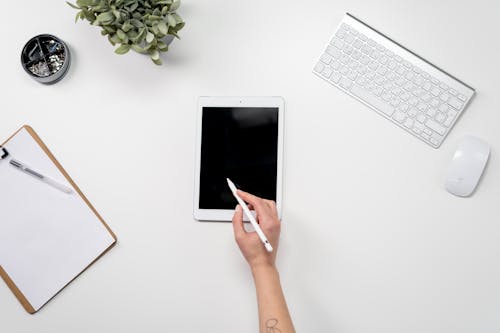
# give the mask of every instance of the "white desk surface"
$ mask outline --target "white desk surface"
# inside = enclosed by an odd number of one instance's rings
[[[187,23],[180,41],[175,41],[163,67],[156,67],[146,57],[139,54],[115,55],[107,40],[85,22],[74,24],[75,11],[61,1],[11,1],[0,23],[2,33],[2,85],[0,135],[4,139],[24,123],[32,125],[119,237],[119,244],[33,317],[26,313],[4,283],[0,283],[0,313],[2,332],[257,332],[257,316],[255,294],[250,273],[233,240],[230,224],[194,222],[192,208],[196,100],[199,95],[282,95],[286,101],[285,131],[284,218],[278,263],[290,310],[298,331],[347,333],[496,332],[500,330],[500,179],[499,166],[500,132],[500,99],[498,91],[500,49],[497,44],[499,2],[493,0],[463,1],[285,1],[185,0],[180,11]],[[434,150],[312,74],[312,68],[326,41],[347,10],[476,88],[477,96],[440,149]],[[477,135],[492,144],[492,156],[480,187],[472,198],[455,198],[443,190],[443,178],[458,140],[466,134]],[[19,62],[20,49],[31,36],[51,32],[70,44],[74,61],[66,78],[54,86],[40,85],[25,74]]]

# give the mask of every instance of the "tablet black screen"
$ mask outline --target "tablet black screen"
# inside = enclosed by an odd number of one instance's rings
[[[200,188],[199,209],[234,209],[237,203],[227,185],[226,178],[230,178],[238,188],[267,199],[276,200],[278,144],[278,108],[244,107],[204,107],[202,117],[200,181]]]

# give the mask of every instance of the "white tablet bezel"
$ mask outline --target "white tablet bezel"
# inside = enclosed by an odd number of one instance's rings
[[[199,205],[201,157],[201,146],[202,116],[204,107],[278,107],[278,141],[277,170],[276,203],[279,217],[281,218],[282,206],[283,148],[284,126],[284,100],[280,97],[200,97],[198,103],[195,160],[194,202],[193,213],[195,219],[201,221],[231,221],[234,214],[234,209],[225,210],[211,209],[200,209]],[[237,203],[235,199],[235,207]]]

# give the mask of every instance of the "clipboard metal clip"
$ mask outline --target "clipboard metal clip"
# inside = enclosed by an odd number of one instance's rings
[[[0,146],[0,160],[2,160],[6,158],[6,157],[10,155],[9,154],[8,152],[4,147]]]

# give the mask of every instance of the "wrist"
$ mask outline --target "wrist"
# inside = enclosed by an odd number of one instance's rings
[[[252,273],[255,277],[256,275],[274,273],[278,273],[277,269],[275,265],[270,263],[257,263],[259,264],[254,264],[250,265]]]

